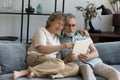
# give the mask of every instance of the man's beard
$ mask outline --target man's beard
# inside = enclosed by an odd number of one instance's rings
[[[65,33],[66,35],[70,37],[74,35],[76,33],[74,32],[68,32],[70,33]]]

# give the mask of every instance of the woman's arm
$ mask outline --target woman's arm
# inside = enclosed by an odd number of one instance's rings
[[[48,46],[40,45],[36,47],[38,51],[38,52],[46,54],[50,54],[50,53],[58,51],[62,49],[69,49],[73,47],[74,46],[70,43],[66,43],[64,44],[55,46],[51,45]]]

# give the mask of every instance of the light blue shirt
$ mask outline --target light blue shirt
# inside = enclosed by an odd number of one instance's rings
[[[75,41],[84,40],[89,39],[87,40],[91,43],[89,44],[93,44],[93,42],[91,38],[89,37],[84,36],[77,32],[71,37],[64,34],[61,38],[61,40],[60,38],[61,44],[68,43],[74,43]],[[99,58],[95,58],[90,60],[89,60],[85,62],[81,62],[80,60],[74,60],[75,63],[79,65],[79,64],[84,63],[90,64],[93,68],[97,63],[102,62],[103,61]],[[64,49],[60,51],[63,58],[63,60],[66,56],[71,50],[69,49]]]

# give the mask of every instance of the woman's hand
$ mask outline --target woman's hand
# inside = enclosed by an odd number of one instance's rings
[[[73,48],[73,44],[71,43],[66,43],[62,45],[62,48],[64,49],[68,48],[66,49],[72,49]]]

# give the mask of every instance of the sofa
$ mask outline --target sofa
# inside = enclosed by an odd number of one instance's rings
[[[9,42],[0,41],[0,80],[13,80],[12,76],[13,74],[11,73],[15,70],[19,70],[17,71],[24,69],[28,68],[27,67],[26,63],[25,65],[25,61],[27,46],[29,46],[24,43],[21,43],[9,41]],[[115,68],[120,71],[120,41],[117,41],[113,42],[109,42],[99,43],[95,43],[95,45],[100,55],[100,57],[103,61],[105,63]],[[79,74],[78,76],[70,77],[63,78],[59,79],[54,79],[57,80],[82,80],[82,78]],[[22,77],[15,80],[50,80],[50,78],[30,78],[30,79],[26,77]],[[102,77],[96,75],[97,79],[98,80],[107,80]]]

